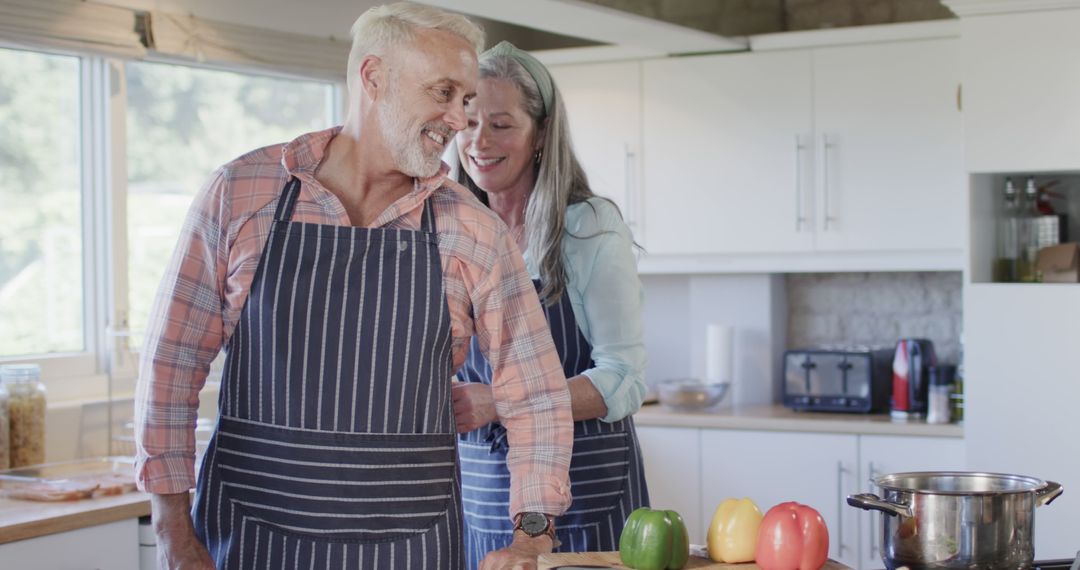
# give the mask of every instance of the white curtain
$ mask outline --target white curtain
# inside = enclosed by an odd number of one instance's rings
[[[68,50],[129,57],[142,57],[146,52],[136,28],[136,16],[131,10],[76,0],[0,0],[0,43],[28,48]]]
[[[198,62],[246,66],[336,80],[344,80],[351,39],[339,40],[301,35],[203,19],[190,15],[182,15],[152,10],[146,17],[147,43],[152,53]]]

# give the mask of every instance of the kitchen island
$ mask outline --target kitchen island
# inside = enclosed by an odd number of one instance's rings
[[[150,496],[138,491],[115,496],[95,498],[76,501],[46,502],[0,499],[0,545],[21,540],[70,531],[119,521],[136,519],[150,514]]]
[[[0,499],[0,566],[22,570],[53,570],[57,568],[107,568],[111,570],[136,570],[153,567],[153,546],[148,553],[148,562],[141,559],[144,548],[140,547],[139,518],[149,515],[151,508],[149,495],[137,491],[120,495],[65,502],[46,502]]]

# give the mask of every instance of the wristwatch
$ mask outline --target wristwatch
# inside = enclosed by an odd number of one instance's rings
[[[555,542],[555,532],[554,517],[543,513],[533,512],[523,512],[516,514],[514,530],[520,530],[530,537],[536,537],[546,534]]]

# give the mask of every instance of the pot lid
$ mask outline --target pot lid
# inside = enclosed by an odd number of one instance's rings
[[[1032,477],[1008,474],[977,472],[959,472],[935,471],[933,472],[910,472],[882,475],[871,479],[874,484],[883,489],[916,493],[952,494],[957,495],[1014,493],[1034,492],[1046,486],[1046,481]]]

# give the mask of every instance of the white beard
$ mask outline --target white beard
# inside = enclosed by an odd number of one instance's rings
[[[395,91],[390,93],[379,107],[378,114],[379,123],[383,130],[383,134],[398,169],[406,175],[418,178],[427,178],[436,175],[441,167],[441,149],[427,152],[423,139],[423,131],[428,128],[440,132],[435,123],[421,126],[410,122],[406,111]],[[450,137],[448,132],[446,139]]]

